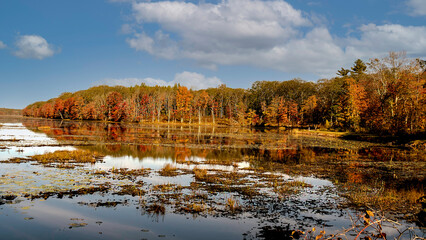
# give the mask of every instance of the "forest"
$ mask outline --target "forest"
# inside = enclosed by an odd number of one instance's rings
[[[296,79],[285,81],[257,81],[248,89],[236,89],[221,85],[216,88],[192,90],[180,85],[170,86],[148,86],[143,84],[131,87],[101,85],[72,93],[66,92],[53,99],[28,105],[23,111],[24,116],[58,119],[91,120],[122,122],[151,122],[236,125],[247,126],[302,127],[322,127],[335,130],[389,134],[413,134],[425,132],[426,125],[426,61],[418,59],[407,59],[404,52],[390,52],[387,57],[380,59],[372,59],[366,63],[358,58],[350,69],[341,68],[333,78],[320,80],[313,82]]]
[[[4,115],[13,116],[21,116],[22,114],[22,110],[18,109],[2,108],[0,108],[0,116]]]

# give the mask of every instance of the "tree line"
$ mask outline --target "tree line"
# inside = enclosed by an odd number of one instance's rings
[[[404,53],[391,52],[387,57],[380,59],[371,59],[367,64],[358,58],[350,69],[341,68],[335,77],[328,79],[320,79],[316,83],[297,79],[286,81],[257,81],[248,89],[229,89],[226,85],[195,91],[179,85],[171,86],[148,86],[144,84],[131,87],[115,86],[98,86],[72,93],[68,92],[49,100],[28,105],[23,111],[24,116],[40,117],[58,119],[93,120],[124,122],[173,122],[201,124],[207,123],[218,124],[252,126],[322,126],[342,130],[397,134],[425,132],[426,123],[426,61],[407,59]]]
[[[21,116],[22,114],[22,110],[18,109],[1,108],[0,109],[0,115],[17,116]]]

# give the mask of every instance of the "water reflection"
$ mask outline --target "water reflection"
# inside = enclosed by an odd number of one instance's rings
[[[103,181],[111,183],[116,189],[111,189],[112,193],[104,193],[67,199],[50,198],[42,202],[34,201],[29,209],[24,210],[38,221],[28,227],[35,228],[48,228],[50,232],[58,231],[61,238],[95,238],[101,235],[112,239],[120,237],[115,232],[124,232],[128,238],[157,238],[164,235],[168,238],[187,239],[238,239],[271,238],[275,232],[285,234],[288,229],[324,226],[330,234],[351,225],[348,215],[353,210],[337,208],[342,199],[333,183],[345,183],[357,185],[381,184],[386,188],[398,189],[403,186],[409,188],[424,189],[424,160],[403,149],[397,149],[348,141],[299,135],[289,131],[231,128],[154,125],[120,124],[115,123],[58,121],[34,119],[22,119],[23,124],[4,124],[0,129],[0,135],[8,143],[7,148],[0,152],[0,160],[29,156],[46,151],[81,148],[99,152],[107,156],[101,162],[71,170],[47,169],[27,163],[5,165],[0,163],[0,174],[15,173],[13,177],[22,176],[19,180],[20,185],[35,187],[54,185],[63,189],[84,186],[93,186]],[[277,197],[277,193],[271,191],[275,183],[295,180],[302,181],[313,186],[294,196]],[[214,214],[192,219],[186,213],[181,215],[182,201],[207,206]],[[133,169],[150,168],[148,176],[120,177],[110,169]],[[150,204],[154,202],[165,203],[167,215],[153,220],[151,212],[145,212],[148,206],[141,203]],[[208,170],[210,175],[223,182],[223,185],[204,181],[197,181],[192,171],[195,167]],[[149,194],[137,196],[116,196],[117,190],[140,181],[136,186]],[[226,215],[226,203],[229,198],[235,199],[243,206],[246,213]],[[178,168],[178,177],[161,176],[158,171],[169,163]],[[16,212],[11,211],[12,206],[3,206],[2,211],[11,216],[18,225],[28,226]],[[89,225],[80,228],[68,229],[71,218],[79,218]],[[20,191],[27,192],[32,189],[22,189],[8,182],[4,182],[8,189],[2,188],[0,192]],[[125,202],[110,208],[88,208],[98,202],[107,204],[111,202]],[[175,188],[183,188],[181,192],[173,190],[153,190],[153,186],[171,185]],[[250,197],[246,191],[253,185],[260,185],[254,188],[261,196]],[[0,230],[22,237],[14,229],[1,226]],[[61,183],[45,181],[55,176],[62,175]],[[90,174],[99,170],[104,170],[106,176]],[[32,176],[32,172],[45,173],[39,179]],[[17,202],[15,208],[25,207],[26,202]],[[35,230],[37,238],[48,236]],[[234,177],[239,184],[228,183]],[[7,217],[0,214],[1,221],[7,221]],[[51,212],[61,213],[56,215],[46,214]],[[13,142],[13,136],[20,141]],[[30,179],[26,183],[23,178]]]
[[[369,184],[383,184],[387,188],[424,189],[425,183],[426,155],[404,149],[392,148],[381,145],[314,136],[307,136],[277,129],[263,130],[234,127],[157,125],[122,124],[115,123],[59,121],[40,119],[23,119],[24,126],[36,132],[42,132],[60,142],[87,145],[85,148],[97,151],[109,156],[106,159],[109,165],[115,167],[124,166],[133,167],[142,166],[141,162],[146,161],[148,168],[159,169],[167,163],[185,163],[189,164],[193,161],[201,161],[206,163],[231,166],[239,163],[242,167],[260,168],[267,170],[279,170],[289,174],[324,177],[338,183]]]

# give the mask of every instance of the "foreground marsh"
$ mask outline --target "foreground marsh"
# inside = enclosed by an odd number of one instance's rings
[[[21,122],[2,119],[0,138],[5,149],[0,150],[1,202],[0,219],[3,223],[0,230],[10,238],[46,237],[90,239],[94,238],[167,239],[274,239],[278,237],[290,238],[293,231],[309,231],[314,227],[325,231],[326,235],[342,233],[344,228],[352,227],[351,216],[355,219],[371,208],[402,224],[393,226],[392,222],[383,222],[383,229],[389,237],[398,237],[400,231],[413,227],[418,236],[425,234],[417,227],[423,223],[416,214],[422,209],[417,197],[424,195],[425,163],[424,155],[405,149],[390,148],[378,144],[344,141],[338,139],[298,135],[272,129],[268,132],[234,128],[201,128],[107,124],[92,122],[64,122],[24,118]],[[347,238],[355,238],[356,230],[346,234]],[[93,157],[86,161],[77,161],[87,156]],[[322,234],[318,230],[310,234],[316,236]],[[51,159],[45,164],[38,159]],[[62,158],[63,154],[75,156]],[[54,153],[62,155],[50,158]],[[377,233],[370,231],[362,234]],[[27,227],[30,231],[22,232]]]

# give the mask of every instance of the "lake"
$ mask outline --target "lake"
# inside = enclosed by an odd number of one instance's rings
[[[417,236],[425,238],[424,217],[421,204],[424,195],[426,161],[424,153],[405,147],[396,147],[385,144],[353,141],[296,130],[161,124],[157,125],[95,122],[63,121],[41,119],[1,117],[0,122],[0,230],[4,239],[275,239],[314,239],[318,236],[333,238],[348,238],[365,237],[380,238],[386,234],[387,238],[413,239]],[[63,154],[76,153],[74,159],[60,160]]]

